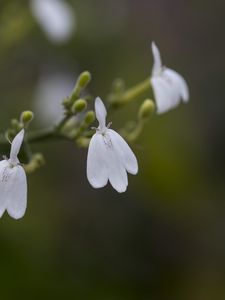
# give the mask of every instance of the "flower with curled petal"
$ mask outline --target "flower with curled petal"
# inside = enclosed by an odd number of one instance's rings
[[[87,164],[87,177],[91,185],[95,188],[99,188],[104,187],[107,183],[109,181],[115,190],[120,193],[126,191],[128,183],[127,172],[134,175],[138,173],[138,165],[136,157],[126,142],[118,133],[106,126],[106,118],[107,112],[102,100],[98,97],[95,101],[95,107],[96,117],[99,123],[99,125],[95,133],[91,139],[88,151]]]
[[[0,161],[0,218],[6,210],[11,217],[15,219],[18,219],[23,217],[25,213],[27,204],[27,185],[26,174],[17,157],[21,147],[24,137],[24,128],[14,138],[11,145],[10,158]]]
[[[162,66],[162,64],[159,50],[153,41],[152,43],[152,50],[154,62],[153,65],[151,78],[150,80],[152,85],[153,91],[155,97],[157,108],[157,112],[160,114],[165,112],[171,109],[176,107],[180,103],[181,99],[186,103],[189,99],[189,92],[187,84],[183,77],[175,71],[169,68]]]

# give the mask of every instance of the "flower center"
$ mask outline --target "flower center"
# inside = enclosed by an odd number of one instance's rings
[[[107,131],[110,127],[112,123],[113,122],[109,122],[107,126],[103,128],[99,127],[98,128],[94,127],[92,127],[90,128],[97,131],[95,132],[99,132],[97,133],[102,134],[103,137],[106,135]]]

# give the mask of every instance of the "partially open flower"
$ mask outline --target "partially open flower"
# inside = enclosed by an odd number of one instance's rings
[[[180,103],[181,99],[186,103],[189,99],[189,93],[187,84],[183,77],[175,71],[166,67],[162,66],[162,64],[159,50],[153,41],[152,44],[152,50],[154,62],[152,70],[151,81],[156,102],[158,114],[163,113],[175,107]]]
[[[12,142],[10,154],[10,158],[0,161],[0,218],[6,210],[11,217],[15,219],[22,218],[25,213],[27,204],[27,184],[26,175],[24,170],[19,161],[17,156],[19,152],[24,136],[24,129],[22,129],[16,136]]]
[[[126,191],[128,183],[127,172],[131,174],[137,174],[138,170],[138,165],[136,157],[126,142],[118,133],[106,126],[106,117],[107,113],[104,105],[101,99],[98,97],[95,101],[95,107],[96,117],[99,123],[99,126],[96,130],[96,132],[91,139],[88,151],[87,164],[87,177],[91,185],[95,188],[99,188],[104,187],[107,183],[109,181],[115,190],[120,193]]]

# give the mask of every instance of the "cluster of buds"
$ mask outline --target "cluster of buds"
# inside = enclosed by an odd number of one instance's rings
[[[88,108],[91,104],[93,97],[86,93],[86,89],[91,79],[91,74],[87,71],[81,73],[77,80],[71,95],[65,98],[62,103],[64,110],[64,115],[60,123],[49,129],[36,132],[29,132],[29,125],[33,118],[33,113],[30,111],[23,111],[19,119],[13,119],[9,128],[5,134],[5,140],[0,141],[0,145],[5,145],[11,142],[11,147],[9,159],[5,157],[0,163],[0,218],[5,210],[15,219],[21,218],[25,213],[27,202],[27,183],[26,174],[31,173],[35,171],[44,164],[44,158],[42,153],[32,153],[30,146],[33,142],[55,139],[65,139],[74,142],[81,147],[88,147],[87,166],[87,177],[90,184],[95,188],[102,188],[109,182],[116,191],[120,193],[126,191],[128,184],[128,178],[127,173],[135,175],[138,171],[138,162],[136,157],[127,142],[135,142],[140,135],[147,121],[154,113],[159,114],[163,113],[177,106],[182,101],[187,102],[189,98],[189,93],[187,85],[183,77],[173,70],[162,66],[159,49],[152,42],[153,64],[151,76],[139,84],[126,90],[124,81],[120,79],[116,80],[113,84],[111,92],[107,98],[107,106],[109,111],[117,109],[140,97],[144,93],[152,88],[154,101],[148,98],[142,100],[137,115],[136,120],[128,124],[118,132],[110,129],[111,123],[106,124],[107,109],[104,103],[98,96],[95,100],[95,111]],[[21,164],[18,158],[18,155],[21,147],[26,156],[27,164]],[[95,120],[95,115],[99,124],[97,128],[90,126]]]

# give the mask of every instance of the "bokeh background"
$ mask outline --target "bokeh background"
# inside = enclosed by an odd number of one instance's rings
[[[24,218],[16,222],[5,214],[0,221],[0,279],[1,299],[96,299],[100,300],[153,299],[193,300],[225,299],[225,141],[225,126],[224,117],[225,109],[224,76],[225,64],[224,56],[225,50],[225,2],[221,0],[170,0],[94,0],[65,0],[71,7],[74,19],[74,28],[70,37],[63,41],[55,41],[48,36],[32,13],[29,1],[0,0],[0,127],[2,132],[7,129],[11,119],[18,116],[22,110],[31,109],[36,113],[32,128],[41,128],[56,120],[60,111],[59,101],[71,91],[79,72],[88,69],[94,76],[89,88],[94,96],[107,97],[113,78],[123,77],[128,87],[150,76],[152,62],[150,43],[153,39],[160,48],[164,63],[181,73],[187,80],[190,90],[190,102],[168,113],[150,119],[142,135],[132,147],[138,158],[140,169],[138,176],[129,176],[129,188],[125,194],[117,194],[110,186],[96,191],[87,182],[85,171],[87,150],[66,142],[37,144],[33,146],[33,151],[43,151],[47,165],[28,177],[29,187],[28,209]],[[139,98],[139,102],[131,104],[112,116],[113,128],[117,129],[128,120],[136,119],[138,105],[144,100]]]

